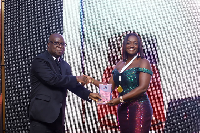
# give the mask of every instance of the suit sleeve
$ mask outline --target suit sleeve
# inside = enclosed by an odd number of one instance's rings
[[[70,66],[65,66],[68,68],[66,73],[68,74],[64,75],[57,74],[50,64],[50,63],[45,60],[40,58],[36,58],[32,63],[32,70],[31,70],[35,77],[37,77],[36,80],[38,79],[42,81],[46,84],[50,86],[54,86],[56,90],[56,88],[66,88],[70,90],[70,91],[78,96],[83,99],[89,101],[88,97],[91,92],[92,91],[90,91],[77,82],[76,78],[77,77],[72,75]]]
[[[69,88],[75,88],[76,84],[77,86],[77,81],[75,76],[69,75],[63,75],[57,74],[50,64],[50,63],[43,59],[39,58],[35,58],[32,63],[32,67],[31,72],[36,78],[36,80],[38,79],[42,81],[46,84],[52,86],[56,87]]]
[[[91,92],[92,91],[90,91],[80,84],[78,82],[75,88],[68,88],[71,92],[75,94],[81,98],[85,100],[90,101],[88,98],[88,97]]]
[[[88,100],[89,102],[88,97],[91,92],[92,91],[90,91],[83,86],[79,83],[77,82],[76,86],[74,87],[69,87],[68,90],[69,90],[73,93],[80,97],[81,98],[85,100]],[[67,69],[67,74],[72,75],[71,68],[72,67],[68,66],[69,69]]]

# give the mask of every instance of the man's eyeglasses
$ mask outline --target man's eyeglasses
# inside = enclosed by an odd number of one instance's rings
[[[56,46],[60,46],[60,45],[65,47],[67,44],[65,43],[56,42],[48,41],[51,43]]]

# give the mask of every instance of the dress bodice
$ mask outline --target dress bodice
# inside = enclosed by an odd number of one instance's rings
[[[132,90],[139,86],[139,73],[142,72],[147,73],[151,75],[154,73],[151,70],[144,68],[135,67],[127,70],[125,70],[125,71],[121,73],[121,85],[123,89],[124,90],[120,93],[120,97],[121,96],[128,93]],[[117,69],[114,69],[112,72],[113,76],[113,80],[114,80],[116,86],[119,86],[120,82],[119,81],[119,76],[120,74]]]

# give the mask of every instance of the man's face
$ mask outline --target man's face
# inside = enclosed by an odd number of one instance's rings
[[[55,57],[57,58],[64,54],[65,48],[65,44],[64,40],[62,36],[54,36],[50,38],[48,44],[47,43],[48,48],[47,48],[49,53]]]

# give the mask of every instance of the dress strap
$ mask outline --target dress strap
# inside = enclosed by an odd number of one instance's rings
[[[152,77],[153,72],[151,70],[144,68],[138,68],[138,71],[150,74]]]

